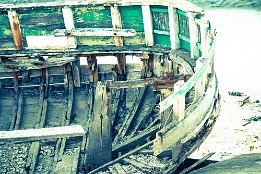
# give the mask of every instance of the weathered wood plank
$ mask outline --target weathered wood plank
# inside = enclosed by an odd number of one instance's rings
[[[91,125],[89,137],[89,141],[87,155],[87,161],[86,166],[87,172],[94,169],[98,166],[100,166],[110,161],[111,161],[112,155],[112,147],[111,126],[111,122],[109,106],[110,106],[110,94],[106,89],[106,85],[103,84],[98,82],[95,93],[95,97],[93,107],[93,117]]]
[[[30,129],[24,130],[4,131],[0,131],[0,142],[13,141],[36,141],[46,139],[52,139],[57,138],[70,137],[83,136],[84,134],[84,130],[81,125],[75,125],[71,126],[55,127],[50,128]]]
[[[22,50],[23,49],[22,36],[19,22],[16,11],[10,10],[9,12],[8,10],[8,15],[10,23],[13,36],[14,40],[14,42],[18,50]]]
[[[128,37],[137,35],[136,34],[136,30],[132,29],[122,29],[104,28],[77,28],[75,29],[56,29],[54,32],[54,36],[58,37],[71,36],[80,36],[78,37],[87,36],[123,36]]]
[[[15,59],[5,62],[5,64],[1,64],[0,67],[0,68],[2,67],[5,69],[10,69],[16,71],[28,70],[33,69],[39,69],[46,68],[54,66],[61,66],[66,64],[67,63],[75,61],[75,58],[73,57],[64,57],[60,58],[49,58],[44,61],[43,60],[33,59],[23,59],[21,58]]]
[[[179,80],[183,80],[187,81],[192,75],[174,75],[175,80],[167,80],[154,78],[138,79],[134,81],[135,80],[123,81],[108,81],[108,87],[111,89],[117,89],[130,88],[134,88],[148,86],[154,86],[159,89],[162,88],[173,88],[173,84],[177,82]]]

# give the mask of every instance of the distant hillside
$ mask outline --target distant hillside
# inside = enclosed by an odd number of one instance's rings
[[[193,3],[201,7],[256,7],[254,8],[259,7],[261,8],[261,0],[186,0]]]

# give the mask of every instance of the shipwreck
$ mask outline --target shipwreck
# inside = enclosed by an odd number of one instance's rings
[[[214,68],[215,47],[216,43],[215,32],[203,9],[189,2],[180,0],[100,0],[48,1],[17,1],[7,0],[0,3],[0,167],[0,173],[149,173],[172,173],[205,139],[211,131],[219,114],[220,102],[217,79]]]

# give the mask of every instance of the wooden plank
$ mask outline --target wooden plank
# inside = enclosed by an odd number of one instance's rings
[[[154,44],[153,28],[152,15],[150,10],[150,6],[146,5],[142,6],[142,14],[143,18],[144,28],[146,43],[149,46],[153,46]]]
[[[10,10],[9,12],[8,10],[8,15],[10,23],[13,36],[14,40],[14,42],[18,50],[22,50],[23,49],[22,36],[19,22],[16,11],[12,10]]]
[[[66,137],[70,137],[83,136],[84,134],[84,130],[81,125],[75,125],[71,126],[55,127],[50,128],[30,129],[24,130],[4,131],[0,131],[0,142],[13,141],[36,141],[46,139],[62,138]]]
[[[71,36],[85,37],[86,36],[123,36],[128,37],[135,36],[136,34],[136,30],[132,29],[122,29],[104,28],[78,28],[74,29],[56,29],[54,32],[54,36],[58,37]]]
[[[90,130],[89,139],[89,143],[87,149],[87,160],[86,162],[87,172],[94,169],[98,166],[100,166],[112,160],[112,146],[111,127],[110,108],[109,110],[110,102],[110,94],[105,85],[101,83],[97,83],[95,94],[95,97],[93,107],[93,116],[91,126],[89,130]]]
[[[119,7],[117,6],[111,6],[111,14],[113,29],[121,29],[122,27],[121,16],[119,11]],[[114,39],[116,46],[123,46],[123,41],[122,37],[118,36],[115,36]]]
[[[71,8],[67,7],[63,7],[65,8],[62,8],[63,15],[65,26],[67,30],[70,30],[75,28],[74,21],[73,13]],[[77,39],[72,35],[68,35],[67,39],[68,43],[68,47],[71,48],[76,48],[77,46]]]

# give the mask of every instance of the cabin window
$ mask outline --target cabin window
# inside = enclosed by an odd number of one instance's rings
[[[185,12],[181,11],[182,10],[177,9],[178,18],[179,28],[179,35],[180,43],[180,47],[188,51],[190,51],[190,36],[189,25],[189,21],[188,17]]]
[[[167,46],[170,46],[170,35],[169,22],[168,9],[167,7],[159,6],[152,6],[151,9],[153,24],[153,28],[154,40],[155,44]]]

